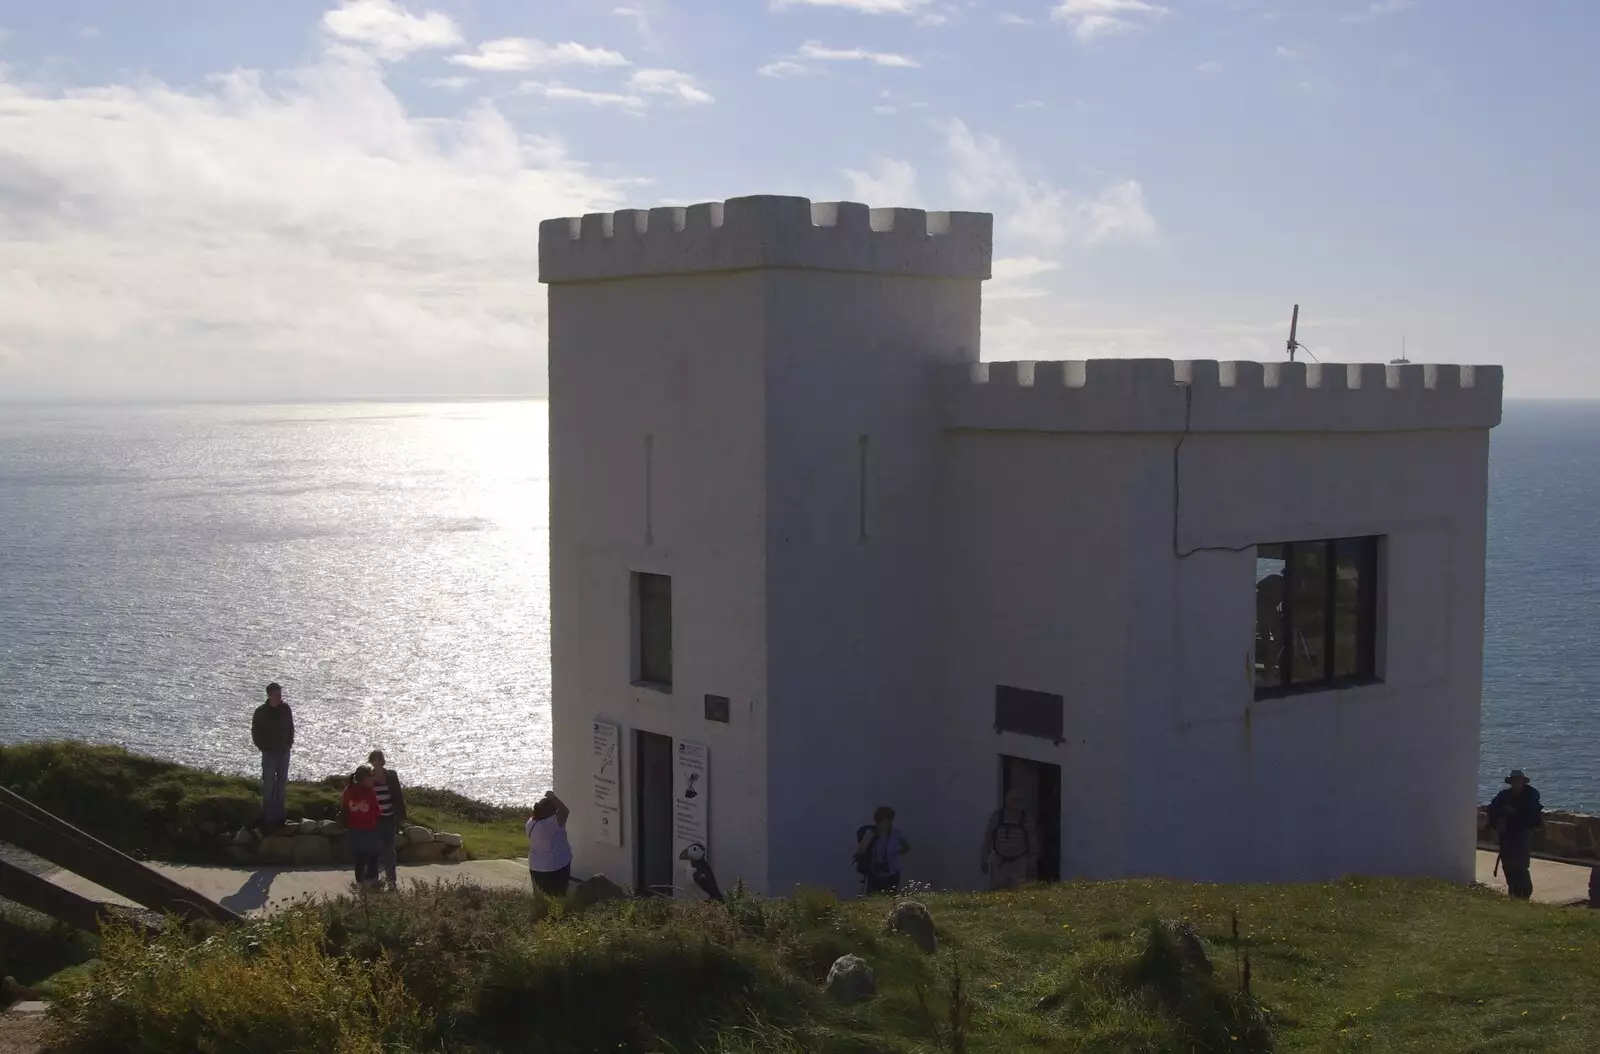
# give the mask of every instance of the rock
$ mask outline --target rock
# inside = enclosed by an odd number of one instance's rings
[[[300,866],[326,866],[333,864],[333,851],[330,842],[324,838],[297,838],[293,844],[293,863]]]
[[[871,998],[877,992],[874,972],[864,959],[852,954],[840,957],[830,966],[824,990],[829,997],[844,1003],[857,1003]]]
[[[397,858],[400,862],[412,864],[441,862],[446,853],[447,847],[437,842],[425,842],[409,844],[397,849]]]
[[[434,835],[428,828],[413,825],[406,827],[403,833],[407,842],[414,845],[430,843],[434,840]]]
[[[336,834],[342,834],[344,830],[343,826],[337,821],[330,819],[325,819],[317,822],[317,833],[324,836],[332,836]]]
[[[898,901],[885,920],[887,932],[908,936],[924,953],[933,954],[937,949],[936,930],[931,915],[922,903],[911,900]]]
[[[198,822],[197,828],[200,834],[207,837],[211,837],[217,835],[221,829],[217,823],[207,820]]]
[[[452,833],[441,833],[434,833],[433,840],[446,846],[455,847],[460,847],[463,843],[463,839],[461,835]]]
[[[1193,925],[1186,921],[1163,921],[1160,926],[1179,958],[1187,965],[1203,974],[1210,975],[1213,971],[1213,967],[1206,952],[1204,945]]]
[[[230,863],[241,864],[249,864],[255,862],[256,856],[253,847],[248,845],[230,844],[225,849],[225,855]]]
[[[318,820],[307,818],[298,822],[295,833],[303,835],[314,835],[318,833]]]
[[[277,864],[288,864],[293,862],[295,838],[288,836],[274,835],[262,839],[257,849],[258,859],[263,862]]]
[[[8,1002],[24,1002],[38,999],[38,994],[34,989],[21,985],[11,976],[0,977],[0,1001]]]
[[[573,906],[581,910],[602,903],[626,898],[626,892],[603,874],[597,874],[583,882],[570,894]]]
[[[249,847],[254,846],[256,839],[254,833],[248,828],[242,828],[232,836],[232,845]]]

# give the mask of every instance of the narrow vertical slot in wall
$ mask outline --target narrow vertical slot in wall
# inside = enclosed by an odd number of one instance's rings
[[[858,435],[858,543],[865,544],[868,540],[867,505],[868,495],[868,462],[869,444],[868,435]]]
[[[644,541],[647,546],[653,545],[653,435],[647,435],[644,439]]]

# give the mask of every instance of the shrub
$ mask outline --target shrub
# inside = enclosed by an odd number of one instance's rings
[[[112,928],[103,935],[101,963],[84,978],[67,981],[52,1008],[61,1048],[74,1054],[136,1054],[173,1051],[226,1051],[247,1054],[302,1050],[362,1054],[417,1048],[428,1040],[432,1023],[383,957],[371,963],[324,954],[324,923],[314,912],[299,908],[273,921],[240,928],[198,941],[176,929],[148,941],[128,929]]]

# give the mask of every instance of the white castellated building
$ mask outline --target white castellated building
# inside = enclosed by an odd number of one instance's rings
[[[1153,875],[1212,881],[1327,879],[1350,873],[1472,880],[1484,613],[1487,454],[1502,402],[1499,367],[1138,360],[979,363],[981,282],[990,276],[992,217],[754,196],[725,202],[553,220],[541,225],[540,279],[549,285],[552,650],[556,787],[571,809],[575,870],[642,886],[690,886],[681,848],[703,841],[721,883],[782,895],[802,883],[853,889],[853,832],[887,803],[912,844],[904,875],[948,887],[977,887],[984,821],[1008,783],[1029,800],[1047,876],[1094,878]]]

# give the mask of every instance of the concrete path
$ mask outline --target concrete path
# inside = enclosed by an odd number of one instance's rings
[[[1533,899],[1538,903],[1569,904],[1578,901],[1587,901],[1590,869],[1582,867],[1534,859],[1530,871],[1534,889]],[[1503,872],[1497,877],[1493,874],[1496,857],[1494,852],[1479,850],[1477,854],[1477,881],[1504,894],[1507,888]]]
[[[219,867],[155,863],[151,866],[189,888],[241,914],[257,914],[282,908],[295,901],[333,897],[350,892],[353,876],[349,868],[307,869],[267,867]],[[399,869],[400,885],[463,882],[490,887],[526,889],[532,888],[526,863],[516,860],[483,860],[452,864],[402,865]],[[52,882],[76,893],[109,903],[126,905],[131,902],[75,875],[60,870],[49,877]]]

